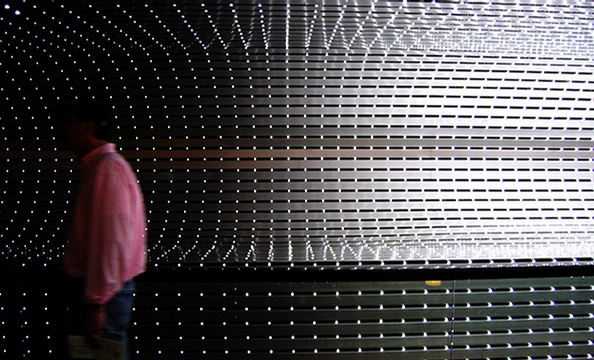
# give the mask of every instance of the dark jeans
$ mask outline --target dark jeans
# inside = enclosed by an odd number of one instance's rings
[[[125,359],[129,359],[128,346],[127,331],[131,321],[135,287],[135,281],[131,280],[123,284],[123,288],[111,299],[104,305],[105,315],[103,326],[104,336],[108,339],[114,340],[122,342],[124,349]]]
[[[119,341],[123,343],[125,359],[129,359],[129,354],[127,332],[131,321],[135,287],[134,279],[124,283],[122,289],[111,299],[104,305],[105,315],[103,325],[103,336],[108,339]],[[69,286],[69,293],[71,294],[66,301],[67,311],[67,322],[66,331],[64,338],[68,335],[79,334],[84,334],[84,328],[85,310],[82,296],[84,289],[84,285],[81,280],[71,279]],[[67,354],[68,350],[64,348],[63,353]]]

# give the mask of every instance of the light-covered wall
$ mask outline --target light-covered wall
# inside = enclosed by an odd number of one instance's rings
[[[66,4],[10,1],[0,12],[2,25],[0,134],[4,152],[2,178],[1,261],[12,263],[53,263],[59,260],[77,183],[77,162],[56,142],[48,111],[57,102],[90,95],[111,106],[119,124],[118,146],[134,166],[145,194],[149,223],[149,256],[152,266],[265,267],[312,269],[319,267],[365,268],[510,266],[560,263],[573,265],[593,262],[592,217],[593,44],[592,3],[580,1],[424,2],[353,1],[303,2],[154,2]]]

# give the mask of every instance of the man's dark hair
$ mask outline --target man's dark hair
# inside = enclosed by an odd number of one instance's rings
[[[75,116],[80,121],[92,121],[95,126],[95,130],[94,134],[97,139],[109,141],[112,140],[113,132],[113,116],[105,105],[93,99],[85,99],[87,98],[79,100],[73,104],[57,108],[52,113],[52,117],[57,121],[63,121],[71,116]]]

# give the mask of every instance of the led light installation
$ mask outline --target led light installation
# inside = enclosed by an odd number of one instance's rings
[[[55,139],[48,109],[59,101],[89,94],[112,106],[119,122],[118,144],[136,170],[145,193],[149,222],[149,258],[158,275],[176,268],[166,282],[139,282],[131,340],[134,359],[261,357],[272,358],[349,357],[415,359],[431,358],[592,359],[592,277],[410,281],[353,281],[350,277],[391,272],[348,271],[341,282],[321,282],[319,269],[467,268],[553,265],[592,264],[592,182],[593,4],[571,0],[406,2],[386,1],[261,1],[43,2],[10,0],[0,10],[1,36],[0,131],[4,152],[0,195],[0,260],[11,269],[55,269],[59,263],[78,175],[77,165]],[[57,359],[54,329],[64,321],[61,283],[25,280],[19,271],[0,282],[0,353],[4,358]],[[231,276],[249,274],[238,280],[221,282],[208,276],[214,267]],[[263,282],[263,274],[282,274],[283,282]],[[296,275],[316,280],[291,282],[283,277]]]
[[[46,120],[49,108],[58,101],[89,94],[112,105],[119,122],[119,146],[133,164],[145,192],[149,222],[151,265],[313,268],[426,265],[465,266],[562,261],[576,263],[592,260],[592,99],[593,45],[592,4],[583,1],[473,2],[223,2],[192,2],[49,4],[7,2],[1,14],[4,30],[2,98],[6,106],[0,124],[4,146],[2,248],[3,261],[51,263],[59,259],[76,177],[76,166],[56,143]]]

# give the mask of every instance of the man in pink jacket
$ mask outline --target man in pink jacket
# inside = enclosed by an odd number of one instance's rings
[[[109,142],[110,116],[96,101],[80,101],[75,106],[59,109],[60,130],[67,145],[80,159],[81,181],[71,229],[65,248],[63,263],[64,270],[70,276],[81,280],[83,294],[85,331],[90,342],[96,346],[100,345],[100,337],[122,341],[127,356],[127,330],[131,317],[135,277],[145,271],[146,262],[146,217],[142,193],[136,177],[128,162],[116,150],[115,145]]]

